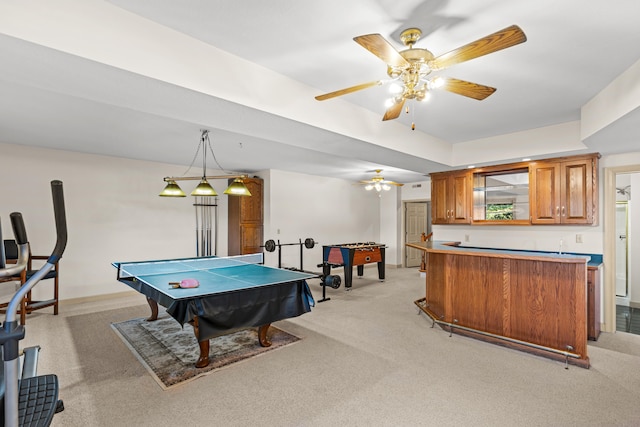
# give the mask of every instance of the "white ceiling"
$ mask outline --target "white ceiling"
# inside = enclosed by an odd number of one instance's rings
[[[22,0],[0,4],[0,141],[186,165],[192,163],[202,129],[209,129],[216,158],[224,170],[250,172],[275,169],[356,180],[368,178],[372,169],[383,169],[385,178],[403,182],[421,181],[426,173],[453,167],[450,152],[452,144],[580,120],[581,108],[640,58],[640,32],[637,28],[640,4],[637,0],[619,0],[613,3],[591,0],[422,0],[395,1],[387,0],[262,1],[164,0]],[[411,112],[392,122],[381,122],[387,91],[385,85],[325,101],[314,101],[313,96],[386,77],[386,64],[353,41],[354,36],[379,32],[400,50],[399,31],[409,27],[420,27],[424,37],[416,44],[439,55],[513,24],[520,26],[529,39],[523,44],[451,67],[440,74],[498,88],[495,94],[481,102],[447,92],[435,92],[428,104],[411,105]],[[628,151],[640,146],[640,112],[634,111],[585,142],[587,150],[606,154]],[[506,159],[502,153],[495,153],[496,162]]]

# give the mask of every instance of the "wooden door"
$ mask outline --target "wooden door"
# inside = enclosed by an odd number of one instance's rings
[[[405,243],[414,243],[421,242],[422,233],[428,234],[431,231],[428,223],[428,202],[407,202],[405,205]],[[405,267],[419,267],[421,263],[423,251],[413,248],[407,247],[405,253]]]

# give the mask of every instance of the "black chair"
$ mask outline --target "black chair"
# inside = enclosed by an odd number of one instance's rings
[[[36,310],[53,306],[54,315],[58,315],[59,291],[59,262],[57,262],[52,270],[47,273],[41,280],[53,279],[53,298],[46,300],[33,300],[31,291],[29,291],[23,300],[19,308],[20,318],[20,324],[24,325],[26,322],[26,315]],[[21,286],[35,274],[39,270],[33,268],[33,260],[40,261],[46,261],[48,256],[33,255],[29,247],[29,256],[26,269],[18,276],[0,279],[2,281],[19,281]],[[11,264],[16,262],[18,258],[18,246],[15,240],[4,240],[4,251],[7,264]],[[7,307],[8,303],[2,303],[0,306],[0,313],[5,311],[3,309]]]

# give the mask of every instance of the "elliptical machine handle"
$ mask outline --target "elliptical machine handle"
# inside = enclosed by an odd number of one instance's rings
[[[19,212],[12,212],[10,216],[14,236],[18,245],[22,245],[28,242],[26,231],[21,213]]]
[[[67,243],[67,232],[65,208],[64,202],[63,183],[59,180],[52,180],[51,185],[55,220],[57,236],[56,245],[51,255],[48,260],[49,263],[54,264],[61,258]]]

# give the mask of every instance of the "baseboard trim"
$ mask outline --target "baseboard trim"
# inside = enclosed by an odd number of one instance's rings
[[[126,298],[136,295],[140,295],[139,293],[133,290],[128,290],[130,291],[125,291],[113,293],[97,295],[81,297],[71,298],[58,301],[60,305],[69,305],[82,303],[95,302],[99,301],[108,300],[121,297]]]

